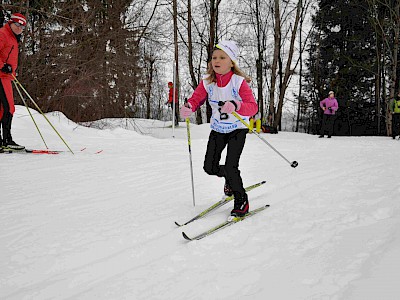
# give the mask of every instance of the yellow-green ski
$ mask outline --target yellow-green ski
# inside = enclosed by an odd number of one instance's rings
[[[239,222],[256,214],[264,210],[269,207],[269,205],[265,205],[249,212],[244,216],[242,217],[233,217],[227,221],[224,222],[216,226],[211,229],[204,232],[192,238],[191,238],[184,233],[186,232],[182,232],[183,237],[188,241],[199,240],[207,236],[211,235],[220,230],[227,227]]]
[[[230,196],[226,198],[217,202],[216,203],[200,213],[185,223],[184,224],[180,224],[176,222],[175,223],[176,225],[180,227],[188,224],[194,221],[202,218],[209,214],[211,212],[220,207],[233,200],[235,196]],[[245,189],[246,193],[247,192],[252,190],[266,183],[266,181],[263,181],[247,187]]]

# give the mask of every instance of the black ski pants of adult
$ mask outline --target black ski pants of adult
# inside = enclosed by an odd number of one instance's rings
[[[179,125],[179,116],[178,107],[178,103],[176,103],[175,106],[175,125]],[[172,111],[173,111],[173,103],[169,103],[170,106]]]
[[[333,134],[334,124],[336,117],[337,116],[333,115],[324,114],[323,117],[322,121],[322,125],[320,134],[323,135],[327,134],[328,136],[332,136]]]
[[[392,137],[397,137],[395,136],[400,135],[400,113],[396,113],[392,115]]]
[[[1,139],[1,128],[3,132],[3,140],[5,141],[10,139],[11,133],[11,126],[12,116],[10,112],[10,108],[1,80],[0,83],[0,105],[3,109],[3,114],[0,121],[0,141]]]
[[[242,198],[245,194],[245,188],[244,190],[242,179],[240,175],[239,164],[240,157],[243,149],[248,131],[247,129],[238,129],[228,133],[220,133],[212,130],[209,137],[204,163],[204,169],[207,174],[225,178],[230,187],[232,188],[235,198]],[[227,145],[227,152],[225,161],[225,165],[220,165],[221,155]]]

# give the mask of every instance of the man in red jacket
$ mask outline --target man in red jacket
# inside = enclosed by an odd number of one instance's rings
[[[168,82],[169,94],[168,98],[168,102],[167,102],[171,107],[173,109],[174,91],[175,90],[175,125],[178,126],[179,124],[179,117],[178,108],[179,104],[178,93],[176,89],[175,88],[174,90],[173,82]]]
[[[11,17],[7,24],[0,28],[0,94],[0,124],[2,128],[3,137],[2,139],[0,133],[0,148],[15,150],[22,150],[26,147],[16,144],[13,140],[11,134],[11,125],[13,116],[15,109],[12,86],[13,75],[15,76],[18,63],[18,43],[21,39],[21,35],[26,25],[26,18],[20,13],[11,14]]]

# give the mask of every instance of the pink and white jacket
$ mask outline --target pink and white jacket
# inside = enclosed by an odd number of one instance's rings
[[[238,108],[236,112],[248,123],[250,117],[256,114],[258,110],[258,106],[255,100],[251,89],[243,77],[236,75],[231,71],[225,75],[216,74],[217,82],[209,82],[203,79],[195,90],[191,98],[188,99],[193,111],[196,111],[207,99],[212,109],[211,123],[210,127],[215,131],[222,133],[227,133],[237,129],[246,128],[236,117],[231,114],[225,114],[220,111],[221,107],[218,105],[220,101],[234,101],[239,102]]]

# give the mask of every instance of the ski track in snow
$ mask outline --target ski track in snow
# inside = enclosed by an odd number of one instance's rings
[[[185,221],[220,199],[224,181],[204,174],[202,166],[209,130],[207,125],[191,126],[193,163],[196,197],[196,209],[192,204],[189,161],[184,123],[175,132],[175,139],[171,138],[171,129],[162,128],[163,122],[139,120],[137,125],[158,138],[143,136],[117,126],[101,130],[78,126],[60,114],[49,114],[50,119],[76,152],[56,155],[13,154],[0,156],[0,171],[3,175],[0,206],[0,299],[318,299],[377,299],[376,295],[385,295],[384,299],[395,299],[400,290],[392,279],[398,277],[400,264],[396,250],[400,250],[399,229],[399,185],[395,181],[400,165],[393,157],[400,144],[386,137],[335,137],[329,140],[309,135],[283,132],[264,136],[290,160],[298,160],[299,166],[294,170],[255,136],[248,135],[240,166],[245,186],[266,179],[266,184],[249,193],[250,209],[266,204],[272,205],[264,212],[199,241],[187,242],[181,236],[182,231],[195,235],[225,220],[233,204],[228,204],[209,216],[181,228],[175,226],[173,221]],[[44,148],[23,108],[17,107],[13,136],[33,148]],[[40,116],[34,115],[53,149],[65,148]],[[93,154],[100,149],[104,151],[100,154]]]

